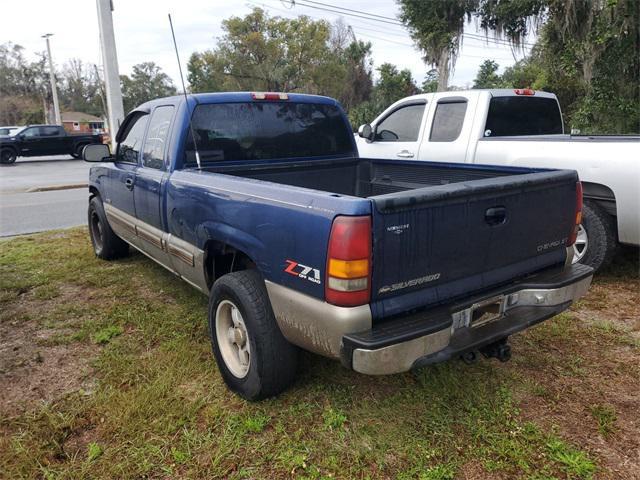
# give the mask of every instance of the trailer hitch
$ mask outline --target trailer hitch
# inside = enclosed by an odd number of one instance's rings
[[[485,358],[497,358],[501,362],[507,362],[511,357],[511,348],[507,341],[507,337],[498,341],[492,343],[481,348],[480,347],[480,351]]]

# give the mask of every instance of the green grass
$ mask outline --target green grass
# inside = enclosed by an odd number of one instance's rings
[[[615,408],[610,405],[593,405],[590,410],[593,417],[596,421],[598,426],[598,431],[605,436],[609,435],[615,431],[615,423],[617,419]]]
[[[507,367],[486,360],[470,367],[455,361],[411,373],[385,377],[366,377],[346,370],[338,363],[308,354],[302,356],[298,382],[280,397],[255,404],[244,402],[225,388],[212,357],[206,323],[206,298],[141,255],[135,254],[116,262],[104,262],[94,258],[84,228],[61,233],[31,236],[0,243],[0,322],[36,323],[39,328],[54,331],[42,347],[84,345],[93,348],[92,376],[98,382],[90,392],[80,390],[49,402],[25,404],[24,412],[0,413],[0,478],[131,478],[135,477],[192,478],[357,478],[454,479],[469,463],[507,478],[591,478],[599,467],[592,454],[551,429],[522,416],[516,396],[531,391],[545,397],[549,385],[523,381],[517,361]],[[570,315],[564,315],[526,337],[526,342],[571,342],[576,326]],[[600,429],[610,431],[616,419],[603,407],[594,407],[592,414]],[[588,374],[587,364],[579,356],[560,370],[560,375],[579,376]],[[548,368],[548,356],[535,352],[519,361]],[[622,334],[614,329],[605,335]]]

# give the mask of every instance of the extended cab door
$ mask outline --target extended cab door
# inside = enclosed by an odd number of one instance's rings
[[[425,125],[423,137],[417,157],[419,160],[460,163],[473,161],[473,153],[468,151],[470,139],[474,126],[474,116],[479,96],[474,92],[441,92],[434,96],[434,105],[432,105]]]
[[[137,232],[142,241],[142,248],[155,259],[169,267],[170,261],[166,251],[163,247],[163,237],[164,233],[161,202],[163,181],[167,174],[168,166],[165,160],[169,135],[175,108],[171,105],[156,107],[152,112],[144,144],[140,166],[137,170],[136,175],[134,193],[134,201],[138,228]]]
[[[423,130],[422,126],[427,108],[427,102],[423,99],[412,99],[396,105],[386,112],[378,119],[373,127],[374,131],[374,139],[370,141],[358,141],[358,147],[360,158],[383,158],[408,160],[417,158]]]

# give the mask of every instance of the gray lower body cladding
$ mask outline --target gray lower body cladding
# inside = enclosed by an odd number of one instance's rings
[[[571,303],[585,294],[592,280],[592,268],[577,264],[561,268],[551,269],[510,285],[473,296],[461,302],[384,320],[373,325],[369,305],[348,308],[338,307],[269,282],[267,288],[278,325],[286,338],[291,342],[307,350],[340,360],[346,366],[361,373],[374,375],[399,373],[423,365],[445,361],[467,351],[477,349],[541,322],[565,310]]]

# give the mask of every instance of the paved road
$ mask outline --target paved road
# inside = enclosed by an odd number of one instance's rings
[[[16,163],[9,165],[0,165],[0,194],[24,192],[31,189],[53,186],[87,184],[90,164],[80,160],[72,159],[68,156],[53,156],[51,157],[35,157],[27,159],[19,158]]]
[[[62,188],[66,186],[77,186],[87,183],[90,165],[79,160],[71,160],[67,157],[35,157],[31,159],[19,159],[14,165],[0,165],[0,237],[38,232],[53,229],[69,227],[86,224],[87,192],[86,187],[46,191],[33,191],[51,188]]]

